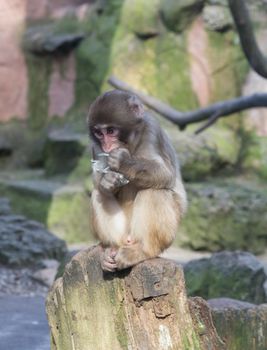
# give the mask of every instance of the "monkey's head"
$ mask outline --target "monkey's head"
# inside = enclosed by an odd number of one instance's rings
[[[108,153],[112,150],[121,146],[127,146],[134,132],[140,128],[143,122],[144,110],[143,106],[139,99],[135,95],[125,92],[117,90],[113,90],[105,93],[97,98],[90,106],[88,118],[88,123],[90,135],[94,142],[98,143],[101,147],[103,151]]]

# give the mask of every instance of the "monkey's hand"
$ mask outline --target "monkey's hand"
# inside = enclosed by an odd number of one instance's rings
[[[111,194],[115,193],[118,188],[122,186],[122,182],[121,184],[122,179],[122,175],[116,172],[112,171],[108,171],[108,172],[104,174],[100,181],[99,185],[99,189],[103,192],[106,193]]]
[[[111,169],[115,171],[120,171],[123,164],[124,163],[131,158],[129,151],[125,148],[116,148],[110,152],[108,160],[108,164]]]
[[[117,251],[117,249],[115,248],[105,248],[101,255],[101,266],[104,271],[114,272],[115,271],[117,267],[116,263],[114,259],[116,255]]]

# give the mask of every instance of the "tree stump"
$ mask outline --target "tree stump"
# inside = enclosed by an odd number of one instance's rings
[[[182,268],[170,261],[160,258],[148,260],[139,264],[132,268],[115,273],[103,273],[100,264],[100,248],[96,246],[76,254],[66,267],[63,277],[56,280],[47,298],[46,308],[51,332],[51,350],[123,350],[168,350],[172,349],[185,350],[221,350],[225,349],[214,328],[208,306],[201,298],[193,299],[188,304]]]

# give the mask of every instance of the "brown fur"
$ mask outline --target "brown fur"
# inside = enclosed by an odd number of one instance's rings
[[[110,255],[103,258],[109,260],[106,270],[122,269],[133,265],[145,259],[154,257],[170,246],[174,239],[181,217],[185,211],[186,205],[186,197],[180,174],[178,163],[174,150],[166,135],[153,118],[143,113],[143,107],[137,98],[127,93],[119,92],[115,90],[100,96],[90,109],[88,118],[89,128],[94,127],[95,123],[120,127],[119,147],[110,152],[108,163],[112,171],[121,173],[131,182],[121,187],[117,185],[115,177],[108,174],[94,174],[94,182],[95,188],[92,194],[93,224],[96,235],[105,247],[113,247],[117,250],[114,258]],[[102,145],[92,136],[94,153],[97,157],[97,150]]]

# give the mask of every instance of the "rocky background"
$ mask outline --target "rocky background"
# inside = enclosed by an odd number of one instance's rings
[[[88,205],[91,188],[87,130],[85,120],[89,104],[99,93],[110,88],[106,81],[112,73],[132,86],[158,98],[179,110],[186,111],[240,95],[267,90],[267,82],[250,70],[242,52],[226,0],[185,0],[180,2],[168,0],[114,0],[110,1],[66,0],[41,0],[37,2],[32,0],[1,0],[0,4],[1,30],[0,42],[3,48],[0,53],[0,122],[0,186],[1,192],[11,200],[12,208],[16,212],[40,221],[60,237],[68,242],[87,241],[91,239],[88,218]],[[199,136],[194,135],[195,126],[190,126],[185,132],[181,132],[167,121],[157,116],[172,139],[178,152],[189,195],[189,210],[176,242],[197,250],[246,249],[256,253],[264,251],[267,240],[267,195],[265,183],[267,176],[267,110],[259,109],[225,118]],[[265,47],[267,9],[265,1],[248,2],[261,48]]]

